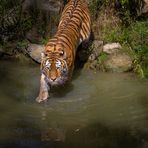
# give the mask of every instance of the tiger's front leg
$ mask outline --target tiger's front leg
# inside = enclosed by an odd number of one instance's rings
[[[36,99],[36,101],[40,103],[41,102],[45,100],[49,97],[49,93],[48,92],[50,88],[50,85],[49,87],[45,79],[45,75],[43,73],[41,76],[40,84],[40,88],[39,95]]]

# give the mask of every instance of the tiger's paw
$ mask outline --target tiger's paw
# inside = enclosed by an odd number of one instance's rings
[[[37,102],[40,103],[43,101],[47,100],[49,96],[48,91],[45,91],[40,94],[39,95],[36,99]]]

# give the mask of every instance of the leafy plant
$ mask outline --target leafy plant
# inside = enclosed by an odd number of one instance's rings
[[[41,44],[46,45],[49,40],[49,38],[42,38],[41,40]]]
[[[105,52],[101,52],[99,56],[97,62],[98,60],[98,64],[102,64],[106,59],[107,58],[107,54]]]
[[[30,43],[26,40],[21,40],[23,41],[18,41],[17,44],[17,48],[19,49],[23,49],[28,47],[28,43]]]
[[[22,31],[25,31],[31,29],[34,21],[32,17],[26,17],[28,18],[23,18],[20,22],[20,27]]]

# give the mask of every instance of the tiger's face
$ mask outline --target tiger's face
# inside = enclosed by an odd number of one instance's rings
[[[68,79],[68,71],[69,71],[67,63],[64,57],[65,55],[64,51],[60,49],[60,51],[53,50],[55,51],[50,50],[46,50],[46,52],[44,53],[42,53],[42,59],[41,70],[42,74],[46,75],[45,76],[45,79],[48,84],[53,85],[61,85],[65,84],[65,83]]]

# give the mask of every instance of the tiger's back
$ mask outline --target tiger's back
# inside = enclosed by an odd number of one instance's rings
[[[91,27],[90,29],[90,24],[91,24],[89,12],[86,2],[81,0],[69,0],[69,2],[63,11],[60,21],[59,25],[58,30],[63,30],[63,28],[70,27],[68,28],[72,27],[77,33],[75,34],[79,34],[79,44],[85,40],[89,39],[90,33]]]
[[[82,0],[69,0],[68,4],[65,7],[62,13],[62,14],[57,31],[53,38],[49,40],[50,41],[46,44],[44,53],[42,54],[41,71],[41,81],[39,97],[37,99],[38,103],[39,102],[48,98],[48,91],[50,86],[55,85],[61,85],[65,84],[66,81],[70,80],[73,72],[74,67],[74,63],[76,52],[77,47],[84,41],[89,39],[90,33],[90,20],[89,11],[86,3]]]

